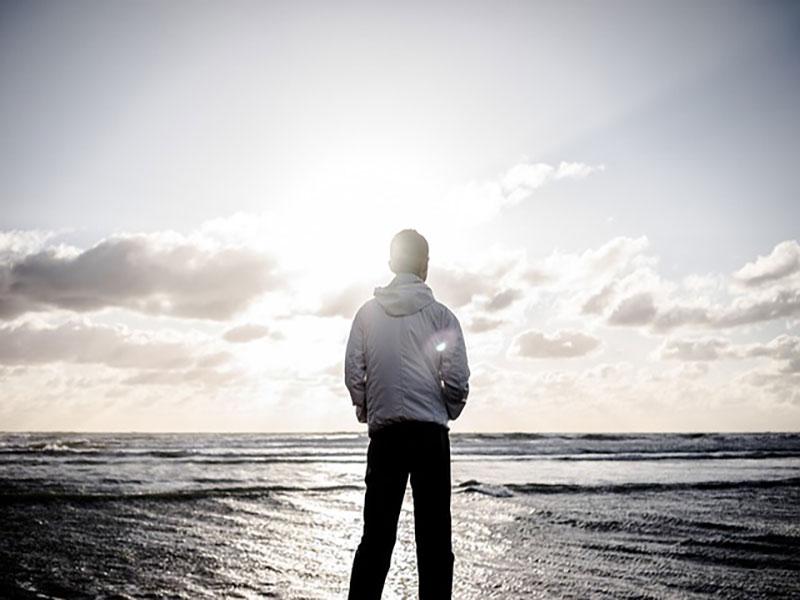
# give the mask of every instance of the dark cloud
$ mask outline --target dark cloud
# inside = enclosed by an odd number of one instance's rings
[[[10,319],[26,312],[60,308],[82,312],[111,307],[121,307],[148,314],[219,320],[227,319],[249,305],[257,296],[278,286],[281,282],[273,260],[245,248],[203,248],[186,240],[175,241],[172,237],[158,234],[137,234],[109,238],[88,249],[71,256],[51,247],[0,265],[0,318]]]
[[[494,294],[484,307],[488,311],[493,312],[501,310],[509,306],[524,295],[521,290],[510,288]]]
[[[708,310],[702,307],[691,307],[676,305],[667,308],[658,312],[653,321],[653,328],[657,331],[667,331],[687,325],[710,325],[711,321]]]
[[[792,317],[800,314],[800,289],[796,290],[780,290],[768,297],[752,301],[746,304],[736,305],[726,310],[711,322],[713,327],[731,327],[756,323],[787,317]]]
[[[608,319],[609,324],[616,325],[625,325],[634,326],[645,325],[651,322],[656,315],[657,311],[651,294],[644,292],[626,298],[621,301],[612,312]]]
[[[722,329],[765,322],[781,318],[788,318],[800,315],[800,290],[791,290],[785,289],[776,291],[768,296],[739,302],[731,306],[715,310],[698,307],[688,307],[675,305],[659,311],[652,321],[654,331],[666,331],[688,325],[696,325],[714,329]]]
[[[518,355],[530,358],[567,358],[583,356],[591,352],[600,346],[600,339],[580,332],[567,330],[559,331],[550,336],[540,332],[531,330],[523,333],[518,336],[515,344]]]
[[[781,362],[781,368],[779,372],[783,374],[800,374],[800,337],[783,334],[767,343],[751,344],[739,352],[744,357],[768,357]]]
[[[611,282],[586,300],[581,309],[582,314],[589,314],[602,315],[609,304],[615,292],[615,282]]]
[[[502,319],[496,319],[478,316],[471,320],[467,327],[469,331],[476,333],[481,333],[495,329],[508,322]]]

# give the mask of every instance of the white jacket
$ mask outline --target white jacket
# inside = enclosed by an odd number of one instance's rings
[[[414,273],[399,273],[388,286],[375,288],[374,297],[361,306],[354,318],[347,344],[344,366],[346,386],[356,407],[358,420],[367,423],[370,433],[392,422],[413,420],[439,423],[447,427],[448,420],[457,418],[464,407],[469,390],[468,382],[470,374],[462,331],[456,316],[444,305],[436,301],[430,288]]]

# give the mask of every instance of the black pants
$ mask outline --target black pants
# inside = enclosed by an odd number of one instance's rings
[[[454,556],[452,552],[450,503],[451,483],[449,433],[446,427],[433,423],[408,422],[393,424],[370,434],[365,481],[367,485],[364,508],[364,528],[362,538],[355,554],[350,583],[349,600],[380,599],[389,568],[396,537],[397,525],[409,475],[413,494],[417,563],[419,578],[419,596],[421,600],[451,599]]]

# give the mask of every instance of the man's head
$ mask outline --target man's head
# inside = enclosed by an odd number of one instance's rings
[[[427,278],[429,246],[425,238],[414,229],[405,229],[396,234],[391,241],[389,267],[395,273],[407,272],[416,274],[423,280]]]

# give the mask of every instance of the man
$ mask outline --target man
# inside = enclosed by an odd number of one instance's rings
[[[353,321],[347,345],[345,363],[345,383],[356,409],[357,420],[367,423],[370,440],[367,455],[363,534],[355,556],[351,575],[349,599],[380,599],[391,560],[399,516],[409,475],[413,492],[419,595],[424,600],[451,598],[454,557],[451,544],[449,419],[457,418],[465,404],[469,389],[469,370],[462,331],[458,320],[448,308],[434,299],[431,289],[425,283],[428,267],[428,242],[416,230],[407,229],[398,233],[391,241],[389,267],[396,275],[387,287],[375,287],[374,296],[359,309]]]

